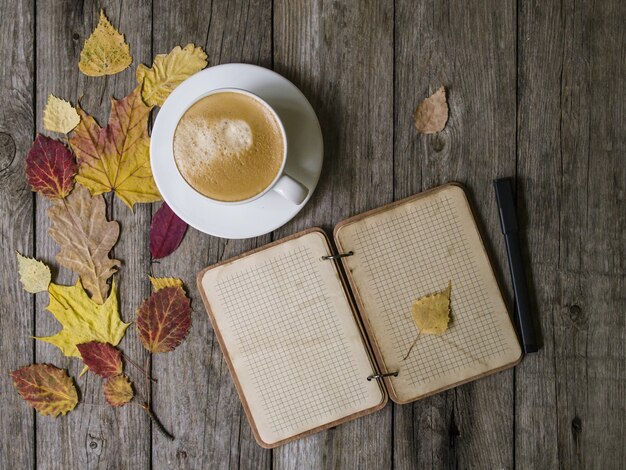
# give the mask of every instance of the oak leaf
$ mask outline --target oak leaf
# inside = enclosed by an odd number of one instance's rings
[[[48,290],[51,299],[47,308],[62,326],[62,330],[51,336],[34,338],[57,346],[65,356],[82,357],[76,345],[96,341],[117,345],[122,339],[129,324],[125,323],[120,319],[117,295],[114,281],[109,296],[102,305],[95,303],[87,294],[79,280],[74,286],[63,286],[51,283]]]
[[[157,201],[161,198],[153,178],[149,158],[149,148],[148,121],[150,109],[141,99],[139,86],[121,100],[112,99],[112,106],[108,124],[105,128],[101,128],[94,118],[79,108],[81,122],[76,128],[69,142],[78,160],[79,170],[76,180],[96,195],[112,191],[127,205],[132,209],[135,203],[144,203]]]
[[[56,258],[60,264],[79,274],[83,285],[90,293],[94,301],[101,304],[107,296],[108,288],[107,280],[115,272],[120,263],[117,259],[109,259],[109,252],[117,241],[119,234],[119,224],[114,221],[107,221],[105,213],[106,209],[104,199],[100,196],[92,197],[87,189],[79,186],[64,200],[57,200],[48,210],[48,215],[51,221],[49,233],[61,248]]]
[[[96,28],[85,42],[80,55],[79,68],[82,73],[89,76],[96,76],[113,75],[126,69],[132,62],[129,45],[125,41],[124,36],[110,23],[103,10],[101,10],[99,22]]]
[[[48,198],[53,199],[65,198],[71,191],[74,185],[74,180],[77,170],[77,166],[74,157],[67,147],[57,140],[38,134],[26,158],[26,174],[27,180],[33,190]]]
[[[138,66],[136,73],[137,82],[142,88],[142,99],[149,106],[162,106],[165,100],[174,89],[184,80],[207,66],[207,56],[201,47],[196,47],[191,43],[182,48],[177,45],[169,54],[160,54],[155,57],[151,69],[142,64]]]
[[[80,117],[77,111],[69,102],[50,94],[43,112],[43,125],[46,130],[63,134],[67,134],[75,128],[80,123]]]
[[[104,378],[107,378],[121,374],[123,367],[121,353],[119,350],[110,344],[97,341],[93,341],[86,343],[78,344],[77,348],[81,356],[83,361],[90,371]]]
[[[32,258],[26,257],[17,252],[16,251],[18,262],[18,270],[23,288],[28,292],[33,293],[39,293],[47,290],[51,280],[51,273],[49,267],[42,262]]]
[[[444,129],[448,118],[448,105],[446,99],[445,87],[441,86],[435,93],[422,101],[417,107],[413,115],[415,126],[418,132],[425,134],[431,134],[439,132]]]
[[[181,289],[184,287],[181,279],[168,277],[156,277],[148,276],[151,283],[154,291],[157,291],[163,288],[170,287],[180,287]]]
[[[412,316],[415,324],[420,334],[428,334],[439,335],[445,332],[448,328],[450,309],[451,283],[450,281],[448,287],[442,291],[426,296],[414,301],[412,307]]]
[[[140,340],[146,348],[153,353],[168,352],[174,350],[186,338],[191,326],[191,312],[190,301],[181,287],[166,287],[156,291],[140,305],[137,314],[136,322]]]
[[[150,242],[149,246],[152,257],[155,259],[166,257],[172,253],[177,249],[185,235],[188,225],[174,213],[170,207],[164,202],[153,216],[150,228]]]
[[[103,387],[105,398],[108,404],[115,407],[124,405],[130,402],[134,396],[132,385],[129,379],[126,375],[117,375],[107,379],[104,384]]]
[[[66,371],[48,364],[34,364],[14,371],[10,373],[14,385],[21,397],[31,406],[43,415],[56,417],[60,414],[64,415],[75,407],[78,402],[78,395],[72,378],[67,375]]]

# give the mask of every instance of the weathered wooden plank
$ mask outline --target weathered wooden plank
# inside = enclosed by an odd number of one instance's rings
[[[486,244],[494,256],[497,271],[504,286],[508,285],[506,261],[490,179],[515,174],[515,37],[510,33],[515,27],[515,2],[423,2],[397,1],[395,16],[395,38],[394,197],[401,198],[447,181],[458,181],[465,184],[475,205],[477,218],[484,232]],[[444,467],[509,468],[513,466],[513,390],[512,371],[507,371],[408,406],[396,406],[394,412],[394,463],[397,468]],[[447,88],[450,116],[446,129],[439,134],[427,136],[416,134],[411,115],[417,104],[443,84]]]
[[[34,296],[24,291],[21,287],[17,270],[16,250],[28,256],[35,256],[33,215],[34,207],[32,194],[24,176],[25,155],[30,147],[33,137],[34,62],[33,58],[34,38],[34,1],[1,1],[0,6],[0,42],[3,46],[0,56],[0,86],[2,90],[0,97],[0,253],[3,261],[0,273],[0,353],[2,368],[0,376],[0,468],[33,468],[35,455],[34,438],[34,412],[19,397],[13,387],[9,372],[32,363],[34,359],[32,336],[34,332]]]
[[[122,98],[135,87],[134,70],[137,64],[151,60],[151,3],[146,1],[123,5],[119,2],[92,3],[82,4],[57,1],[37,4],[37,11],[37,117],[38,129],[42,129],[41,122],[42,111],[49,93],[77,102],[103,125],[107,122],[110,108],[109,95]],[[89,373],[75,380],[81,391],[81,403],[76,410],[63,419],[52,420],[43,418],[37,420],[37,463],[40,468],[125,468],[131,461],[133,467],[146,468],[150,462],[149,420],[143,411],[134,405],[114,410],[104,403],[100,379]],[[122,204],[107,197],[109,213],[121,224],[120,240],[114,251],[114,256],[124,262],[115,281],[119,290],[121,317],[128,321],[134,318],[133,313],[142,298],[148,295],[149,289],[146,275],[149,264],[147,245],[150,211],[150,206],[137,207],[134,214]],[[94,78],[81,75],[77,66],[83,43],[97,23],[101,6],[112,22],[124,33],[134,59],[132,67],[117,75],[106,78]],[[54,256],[59,249],[48,235],[47,201],[39,197],[37,211],[37,250],[55,266]],[[82,367],[80,360],[63,358],[57,349],[45,343],[37,343],[36,357],[40,363],[45,360],[66,368],[77,378]],[[58,331],[58,324],[44,309],[47,302],[42,299],[37,303],[37,334],[42,335]],[[141,364],[144,353],[132,327],[120,346],[125,354]],[[61,268],[56,281],[65,284],[73,282],[74,275]],[[142,376],[127,365],[127,373],[133,378]],[[142,385],[139,381],[135,386],[139,392]]]
[[[195,280],[196,274],[206,266],[269,242],[270,235],[248,240],[223,240],[206,235],[190,228],[182,244],[174,254],[152,265],[153,272],[157,275],[182,277],[190,294],[194,310],[194,325],[187,341],[173,353],[159,355],[154,358],[153,372],[160,382],[153,388],[157,413],[176,437],[174,442],[167,442],[158,434],[153,432],[153,463],[155,468],[173,467],[182,468],[269,468],[271,464],[271,452],[258,446],[254,440],[228,370],[197,291]],[[169,2],[156,0],[154,4],[154,53],[165,53],[175,46],[193,42],[204,47],[209,57],[209,65],[232,62],[245,62],[271,67],[271,1],[238,0],[234,1],[205,3],[192,0],[179,2],[174,10]]]
[[[626,465],[624,448],[619,438],[624,432],[624,378],[626,372],[623,347],[626,331],[623,312],[625,203],[623,197],[626,174],[623,158],[626,142],[623,130],[625,118],[625,35],[623,27],[626,11],[622,2],[608,1],[598,5],[567,2],[557,7],[544,4],[537,8],[523,6],[520,10],[519,33],[519,172],[523,186],[521,198],[528,219],[530,259],[545,347],[536,357],[535,364],[519,368],[516,398],[519,419],[516,424],[517,464],[519,468],[559,465],[563,468],[620,468]]]
[[[393,195],[393,140],[392,136],[393,82],[393,5],[388,2],[348,2],[292,1],[275,3],[274,20],[274,68],[298,86],[311,102],[319,117],[324,137],[325,161],[319,185],[310,202],[294,220],[274,233],[275,239],[314,225],[331,230],[335,223],[348,216],[391,202]],[[274,467],[279,468],[387,468],[391,466],[391,405],[380,412],[280,448],[274,451]]]

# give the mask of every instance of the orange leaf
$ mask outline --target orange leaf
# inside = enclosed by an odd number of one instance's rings
[[[15,387],[22,398],[43,415],[56,417],[60,414],[64,415],[75,407],[78,402],[78,395],[72,378],[68,376],[65,370],[46,364],[34,364],[14,371],[10,373]]]
[[[113,190],[117,196],[132,209],[134,204],[158,201],[161,197],[154,182],[149,160],[149,148],[148,121],[151,108],[146,105],[141,98],[140,87],[136,87],[128,96],[120,100],[112,99],[111,113],[107,127],[101,128],[94,118],[79,108],[78,110],[81,120],[69,142],[78,160],[80,170],[75,180],[89,189],[94,196]]]
[[[441,86],[436,92],[421,102],[416,109],[413,115],[417,131],[424,134],[431,134],[439,132],[443,130],[448,119],[448,105],[446,99],[445,87]]]
[[[117,375],[107,379],[103,386],[105,399],[110,406],[121,406],[131,401],[134,396],[132,385],[129,379],[126,375]]]
[[[153,353],[173,351],[186,337],[191,327],[191,310],[189,298],[185,294],[181,287],[166,287],[155,292],[142,303],[138,310],[136,322],[140,339],[145,347]]]
[[[121,352],[116,348],[109,344],[96,341],[92,341],[87,343],[78,344],[77,347],[86,366],[94,373],[104,378],[107,378],[122,374],[122,367]]]

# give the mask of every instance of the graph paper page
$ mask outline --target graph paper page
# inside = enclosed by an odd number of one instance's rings
[[[520,358],[521,350],[463,190],[455,185],[446,185],[429,192],[420,197],[343,225],[337,230],[336,238],[342,252],[353,251],[354,255],[344,259],[353,289],[360,300],[370,339],[374,342],[388,371],[399,371],[398,377],[391,377],[393,399],[406,402],[479,376],[514,363]],[[440,336],[422,334],[416,339],[418,332],[411,315],[413,300],[445,289],[452,282],[450,328]]]
[[[366,381],[373,369],[360,332],[333,262],[320,257],[330,254],[325,236],[318,232],[312,232],[207,271],[201,281],[211,311],[253,420],[261,440],[269,445],[381,404],[385,397],[378,383]]]

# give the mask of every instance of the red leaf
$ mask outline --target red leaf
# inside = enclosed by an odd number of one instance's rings
[[[107,379],[104,384],[103,387],[105,399],[110,406],[121,406],[131,401],[134,395],[131,382],[126,375],[117,375]]]
[[[43,415],[57,416],[60,414],[64,415],[75,407],[78,402],[78,395],[72,378],[68,376],[65,370],[46,364],[34,364],[14,371],[10,373],[15,387],[22,398]]]
[[[191,326],[191,311],[190,302],[181,287],[166,287],[158,290],[142,303],[138,310],[136,321],[139,336],[145,348],[154,353],[172,351],[186,338]]]
[[[122,367],[121,352],[116,348],[109,344],[96,341],[86,343],[76,345],[82,357],[83,361],[90,371],[104,378],[107,378],[122,374]]]
[[[165,257],[169,255],[175,251],[184,237],[188,225],[176,215],[166,203],[163,203],[159,210],[154,214],[150,229],[150,251],[153,258],[157,259]]]
[[[66,197],[72,190],[74,183],[74,177],[77,172],[77,166],[74,157],[67,147],[57,140],[38,134],[26,158],[26,177],[33,190],[38,192],[44,196],[53,199]]]

